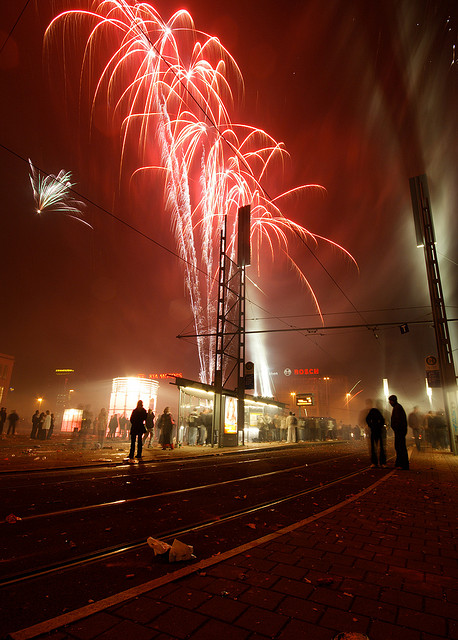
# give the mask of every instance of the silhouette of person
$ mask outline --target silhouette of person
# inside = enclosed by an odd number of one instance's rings
[[[154,433],[154,423],[155,415],[152,409],[148,409],[145,427],[146,427],[146,433],[143,439],[143,445],[145,445],[149,437],[148,449],[150,448]]]
[[[15,435],[16,425],[19,420],[19,416],[14,408],[13,410],[7,417],[9,424],[7,432],[7,435],[11,435],[9,434]]]
[[[45,440],[49,437],[49,433],[51,426],[51,415],[49,410],[47,410],[43,421],[41,433],[41,439]]]
[[[102,448],[104,441],[107,429],[107,421],[108,417],[107,412],[105,408],[101,408],[101,409],[97,417],[97,434],[98,442]]]
[[[384,445],[384,437],[385,421],[383,415],[379,409],[373,406],[372,400],[367,400],[367,407],[369,410],[365,418],[367,424],[370,431],[371,466],[375,468],[379,466],[385,469],[386,465],[386,455]]]
[[[418,406],[414,406],[413,410],[408,416],[408,425],[412,430],[417,450],[420,451],[421,447],[420,437],[421,433],[421,426],[423,422],[423,417],[419,411]]]
[[[37,437],[38,429],[39,429],[40,417],[39,410],[36,410],[33,415],[31,420],[32,422],[32,428],[30,436],[31,439],[35,439]]]
[[[0,435],[4,434],[3,433],[4,425],[6,421],[7,417],[7,412],[5,407],[2,407],[0,410]]]
[[[118,416],[115,412],[110,419],[109,423],[108,432],[108,438],[115,438],[116,433],[118,426]]]
[[[147,417],[147,413],[143,406],[142,400],[138,400],[136,408],[133,411],[130,418],[131,427],[130,431],[131,445],[129,455],[129,462],[133,461],[135,450],[135,444],[137,440],[137,453],[136,458],[140,460],[142,457],[142,450],[143,436],[146,431],[145,424]]]
[[[165,407],[163,412],[159,418],[157,426],[160,430],[160,435],[159,442],[162,446],[163,451],[168,447],[173,450],[173,433],[174,421],[172,417],[171,412],[169,407]]]
[[[407,424],[407,419],[405,411],[402,406],[398,403],[396,394],[388,397],[389,404],[393,407],[391,418],[391,427],[395,436],[395,440],[394,444],[396,453],[395,469],[409,470],[409,462],[406,444]]]

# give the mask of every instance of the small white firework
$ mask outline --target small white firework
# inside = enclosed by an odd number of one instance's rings
[[[30,177],[36,208],[36,213],[40,214],[46,211],[53,212],[63,213],[76,220],[92,228],[90,224],[83,219],[81,209],[85,207],[85,203],[77,200],[71,195],[72,187],[76,185],[71,180],[71,171],[60,170],[57,175],[49,174],[44,174],[29,160],[31,170]]]

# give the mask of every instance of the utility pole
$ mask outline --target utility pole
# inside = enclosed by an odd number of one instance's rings
[[[445,413],[449,436],[451,452],[456,456],[457,450],[456,444],[457,396],[456,377],[443,293],[442,288],[435,244],[435,237],[428,185],[426,174],[418,176],[409,179],[417,242],[418,247],[424,246],[424,251],[434,326],[439,365],[441,386],[443,392]]]

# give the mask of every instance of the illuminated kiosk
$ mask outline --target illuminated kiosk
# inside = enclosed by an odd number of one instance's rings
[[[63,413],[62,423],[60,432],[65,433],[71,433],[79,431],[81,428],[81,423],[82,419],[83,411],[82,409],[65,409]]]
[[[120,416],[124,416],[129,419],[132,411],[136,407],[138,400],[142,400],[145,409],[152,409],[155,413],[157,402],[157,392],[159,384],[156,380],[140,376],[135,377],[122,377],[114,378],[112,382],[112,389],[108,412],[108,419],[114,414]]]
[[[213,417],[215,390],[214,386],[182,378],[175,378],[174,384],[179,387],[179,409],[177,423],[178,429],[177,438],[179,443],[190,444],[190,428],[196,416],[207,415],[207,444],[214,446],[232,446],[225,442],[225,435],[231,443],[238,432],[237,444],[249,443],[258,439],[261,422],[267,419],[271,420],[276,416],[283,413],[286,405],[268,398],[261,398],[245,394],[244,409],[244,432],[237,431],[237,418],[238,400],[236,391],[222,390],[222,402],[224,415],[223,440],[220,444],[218,440],[218,431],[215,427]]]

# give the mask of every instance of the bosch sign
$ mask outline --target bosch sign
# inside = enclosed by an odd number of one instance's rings
[[[298,376],[302,376],[319,375],[319,369],[317,368],[300,368],[290,369],[288,368],[284,370],[284,374],[288,376],[293,375]]]

